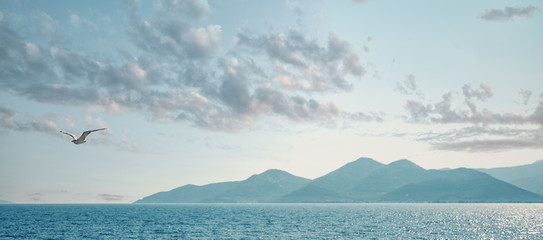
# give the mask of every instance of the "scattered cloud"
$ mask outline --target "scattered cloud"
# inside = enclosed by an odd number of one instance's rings
[[[408,95],[415,94],[421,95],[422,94],[420,91],[416,91],[418,90],[418,86],[416,82],[416,76],[412,74],[410,74],[406,76],[403,82],[404,83],[397,83],[395,90],[401,93],[402,94]]]
[[[472,99],[470,98],[475,98],[479,100],[484,101],[489,98],[490,98],[494,95],[492,90],[490,86],[487,84],[481,83],[479,89],[472,89],[471,84],[467,84],[463,85],[462,89],[463,93],[467,100]]]
[[[296,122],[310,122],[331,121],[345,117],[349,119],[380,120],[375,114],[369,113],[342,114],[343,110],[335,102],[320,102],[312,93],[324,94],[352,90],[353,80],[363,77],[365,72],[359,52],[347,41],[334,33],[330,33],[326,42],[322,43],[298,30],[253,34],[243,30],[237,34],[234,48],[223,51],[222,46],[222,27],[217,24],[201,24],[212,14],[206,1],[186,0],[182,1],[157,1],[153,14],[143,19],[138,15],[141,5],[136,1],[127,1],[129,43],[138,50],[136,56],[119,50],[118,55],[98,55],[75,49],[63,42],[58,20],[42,12],[37,12],[35,26],[49,42],[34,42],[24,36],[9,24],[0,24],[0,69],[0,87],[3,91],[22,96],[37,102],[86,107],[91,111],[105,111],[110,113],[141,112],[148,120],[162,122],[176,121],[189,122],[196,126],[214,130],[236,130],[246,127],[262,117],[275,116]],[[72,12],[68,24],[75,28],[93,28],[93,23]],[[3,111],[2,122],[8,122],[13,117],[9,111]],[[22,129],[17,123],[12,123],[10,129]],[[66,118],[65,125],[73,126]]]
[[[46,117],[40,118],[33,118],[24,120],[20,120],[16,119],[17,113],[15,110],[4,106],[0,104],[0,126],[7,129],[23,131],[35,131],[47,133],[52,134],[57,134],[57,129],[54,121]]]
[[[543,138],[543,100],[530,112],[525,114],[508,112],[500,113],[485,109],[479,111],[472,99],[483,102],[495,95],[490,86],[482,83],[478,89],[473,89],[469,83],[462,86],[462,93],[464,97],[464,103],[467,108],[453,107],[453,94],[450,92],[443,95],[442,100],[433,104],[426,104],[418,101],[408,100],[405,106],[407,113],[406,121],[413,123],[425,124],[432,123],[449,124],[453,130],[449,130],[445,132],[425,132],[416,137],[417,140],[427,142],[435,149],[444,150],[476,152],[485,151],[501,151],[513,149],[534,148],[543,148],[542,142]]]
[[[513,149],[539,149],[543,148],[543,128],[541,127],[535,129],[530,127],[526,128],[508,127],[494,127],[481,125],[483,126],[474,126],[457,129],[443,133],[425,133],[416,140],[428,142],[434,149],[452,151],[479,152],[494,152],[505,151]]]
[[[514,7],[505,7],[503,10],[499,9],[487,9],[480,13],[479,17],[487,21],[503,22],[512,21],[516,18],[521,17],[525,18],[529,18],[533,17],[537,13],[542,11],[538,7],[530,5],[531,6],[521,7],[518,6]]]
[[[267,57],[269,64],[273,66],[273,70],[270,74],[280,81],[285,88],[307,91],[325,92],[330,91],[342,91],[352,89],[352,84],[346,76],[362,77],[365,72],[360,59],[360,54],[355,51],[352,45],[335,34],[330,32],[328,39],[327,46],[322,46],[315,40],[309,38],[299,31],[291,30],[285,33],[270,33],[254,36],[247,33],[240,33],[236,38],[236,49],[240,52],[244,50],[255,55],[263,55]]]
[[[453,94],[450,92],[443,95],[442,100],[433,104],[425,104],[419,101],[407,100],[405,107],[408,113],[407,118],[407,122],[424,123],[460,123],[483,124],[542,124],[539,114],[543,111],[543,102],[539,104],[533,113],[529,114],[507,113],[498,113],[487,109],[479,110],[471,100],[471,98],[475,98],[484,101],[494,95],[489,86],[482,84],[480,89],[473,90],[469,84],[463,86],[463,92],[466,104],[470,111],[463,108],[452,108]]]
[[[492,90],[490,86],[486,84],[480,84],[480,87],[477,89],[473,89],[469,83],[464,85],[463,84],[462,90],[465,98],[465,102],[472,112],[472,113],[476,113],[477,109],[476,104],[472,101],[472,97],[478,100],[483,102],[490,98],[494,95]]]
[[[76,131],[82,131],[80,132],[73,132],[75,135],[79,134],[83,131],[89,129],[108,127],[108,124],[100,117],[93,117],[88,114],[85,118],[86,126],[82,129],[75,128],[76,119],[71,116],[67,116],[61,117],[51,113],[40,117],[33,116],[27,114],[21,118],[15,110],[0,104],[0,130],[31,131],[46,133],[59,137],[67,137],[64,135],[59,133],[59,130]],[[109,128],[104,131],[93,134],[92,140],[87,144],[93,144],[113,146],[122,151],[135,152],[151,152],[144,146],[129,140],[126,136],[122,135],[116,139],[116,135],[111,132],[113,131]],[[63,123],[61,124],[69,129],[58,128],[56,123]]]
[[[524,105],[528,105],[528,101],[529,101],[533,93],[531,90],[528,90],[522,89],[521,88],[520,93],[523,99],[523,103]]]
[[[383,113],[369,112],[366,113],[360,112],[351,113],[345,112],[344,115],[345,118],[353,121],[366,122],[383,122],[384,120],[385,114]]]

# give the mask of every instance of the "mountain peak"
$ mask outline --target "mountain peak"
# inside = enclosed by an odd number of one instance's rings
[[[285,171],[277,169],[269,169],[262,173],[253,175],[246,180],[251,181],[260,180],[258,181],[264,180],[270,182],[277,182],[282,181],[286,179],[306,179],[301,177],[295,176]]]
[[[393,167],[398,167],[407,168],[405,167],[414,168],[421,168],[421,169],[423,168],[414,163],[406,159],[401,159],[388,164],[388,166]]]
[[[252,177],[257,176],[262,176],[260,177],[268,176],[272,177],[285,176],[289,175],[291,176],[293,175],[285,171],[277,169],[270,169],[258,174],[252,175]]]
[[[372,167],[379,166],[383,166],[383,164],[374,160],[375,159],[362,157],[354,161],[348,163],[336,170],[347,169],[355,169]]]
[[[356,160],[352,162],[368,163],[378,163],[378,162],[371,158],[365,157],[361,157]]]

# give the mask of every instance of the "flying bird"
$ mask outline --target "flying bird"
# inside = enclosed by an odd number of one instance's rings
[[[78,138],[74,135],[70,133],[62,131],[59,132],[69,135],[74,139],[70,142],[72,142],[75,144],[82,144],[86,142],[85,140],[88,135],[93,132],[108,129],[106,128],[101,128],[99,129],[84,131],[80,137]]]

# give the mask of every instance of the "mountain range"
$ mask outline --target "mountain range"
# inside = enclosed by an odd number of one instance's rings
[[[228,182],[214,183],[201,186],[189,185],[182,186],[169,191],[156,193],[139,200],[134,203],[331,203],[362,202],[543,202],[543,161],[539,161],[529,165],[505,168],[479,169],[471,169],[465,168],[437,170],[427,170],[406,159],[399,160],[386,165],[369,158],[359,158],[323,176],[312,180],[296,176],[281,170],[273,169],[252,176],[245,180]]]
[[[488,174],[498,179],[505,181],[522,188],[533,192],[543,196],[543,159],[530,164],[512,167],[506,167],[486,169],[477,169],[477,170]]]

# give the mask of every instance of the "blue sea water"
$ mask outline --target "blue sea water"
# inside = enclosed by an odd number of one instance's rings
[[[190,204],[168,205],[32,205],[23,204],[19,205],[0,205],[0,239],[543,239],[543,204]]]

